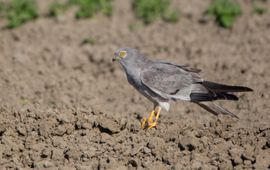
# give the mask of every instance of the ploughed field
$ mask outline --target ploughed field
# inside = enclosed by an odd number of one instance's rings
[[[113,16],[98,15],[91,19],[75,20],[72,9],[56,18],[41,17],[15,29],[0,29],[0,169],[42,168],[55,169],[76,169],[80,170],[91,169],[217,169],[270,169],[270,64],[270,10],[262,15],[253,15],[250,1],[240,2],[243,12],[231,29],[225,29],[218,26],[212,21],[206,20],[201,15],[211,1],[172,1],[173,5],[181,9],[181,17],[177,23],[168,23],[159,20],[149,25],[139,24],[131,10],[131,2],[124,0],[113,0]],[[254,89],[254,93],[241,93],[238,102],[223,101],[219,103],[239,116],[239,120],[225,116],[215,116],[193,104],[184,102],[173,103],[169,112],[162,111],[157,129],[144,130],[140,129],[140,119],[151,111],[153,105],[129,85],[119,64],[111,62],[114,50],[124,46],[138,48],[153,59],[161,59],[192,66],[203,70],[202,77],[207,80],[236,85],[244,85]],[[38,0],[38,5],[41,15],[45,15],[49,1]],[[4,26],[6,21],[0,20],[0,25]]]

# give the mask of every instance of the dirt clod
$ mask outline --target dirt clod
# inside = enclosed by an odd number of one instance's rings
[[[102,116],[100,117],[96,120],[96,127],[98,127],[101,132],[111,134],[117,133],[120,131],[120,127],[121,128],[119,123],[112,119],[115,119],[112,117],[108,117]]]

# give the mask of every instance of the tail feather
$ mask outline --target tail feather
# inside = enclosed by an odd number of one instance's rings
[[[233,86],[221,84],[208,81],[204,81],[202,84],[208,89],[214,92],[241,92],[253,91],[253,89],[249,88],[250,87],[238,86]]]
[[[196,102],[197,104],[206,110],[215,115],[223,114],[224,115],[229,115],[238,119],[239,119],[239,117],[235,115],[235,114],[220,106],[212,102]]]
[[[191,93],[190,96],[190,100],[196,102],[206,101],[221,100],[232,100],[237,101],[238,99],[238,97],[233,94],[229,94],[224,92],[213,93],[213,92],[211,93]]]
[[[221,92],[215,94],[217,95],[216,99],[231,100],[237,101],[238,99],[238,97],[236,95],[232,94],[225,93]]]

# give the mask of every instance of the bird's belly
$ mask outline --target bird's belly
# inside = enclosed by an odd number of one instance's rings
[[[128,82],[139,92],[144,96],[150,100],[154,102],[151,96],[147,90],[142,83],[130,78],[128,78]]]
[[[153,105],[158,105],[160,106],[167,111],[169,111],[170,105],[169,103],[170,99],[166,99],[162,97],[155,93],[147,87],[140,82],[137,81],[133,79],[128,78],[128,82],[138,91],[145,97],[149,100],[155,104]]]
[[[160,96],[159,95],[155,93],[147,87],[144,85],[143,85],[141,81],[139,82],[133,79],[128,78],[128,82],[138,91],[145,97],[149,100],[156,104],[157,104],[161,102],[166,102],[170,100],[166,99],[165,99]]]

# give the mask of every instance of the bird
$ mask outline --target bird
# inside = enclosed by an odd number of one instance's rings
[[[160,60],[151,60],[138,50],[130,47],[123,47],[116,50],[112,58],[112,62],[119,62],[125,72],[128,82],[139,92],[153,103],[153,108],[148,118],[144,117],[141,121],[141,128],[146,129],[156,128],[160,114],[162,109],[169,111],[171,101],[188,101],[197,104],[209,112],[215,115],[228,115],[239,119],[238,116],[214,102],[216,100],[230,100],[235,101],[239,99],[233,92],[245,92],[254,91],[251,88],[243,86],[235,86],[222,84],[204,80],[200,75],[201,70],[184,65],[176,64],[171,62]]]

